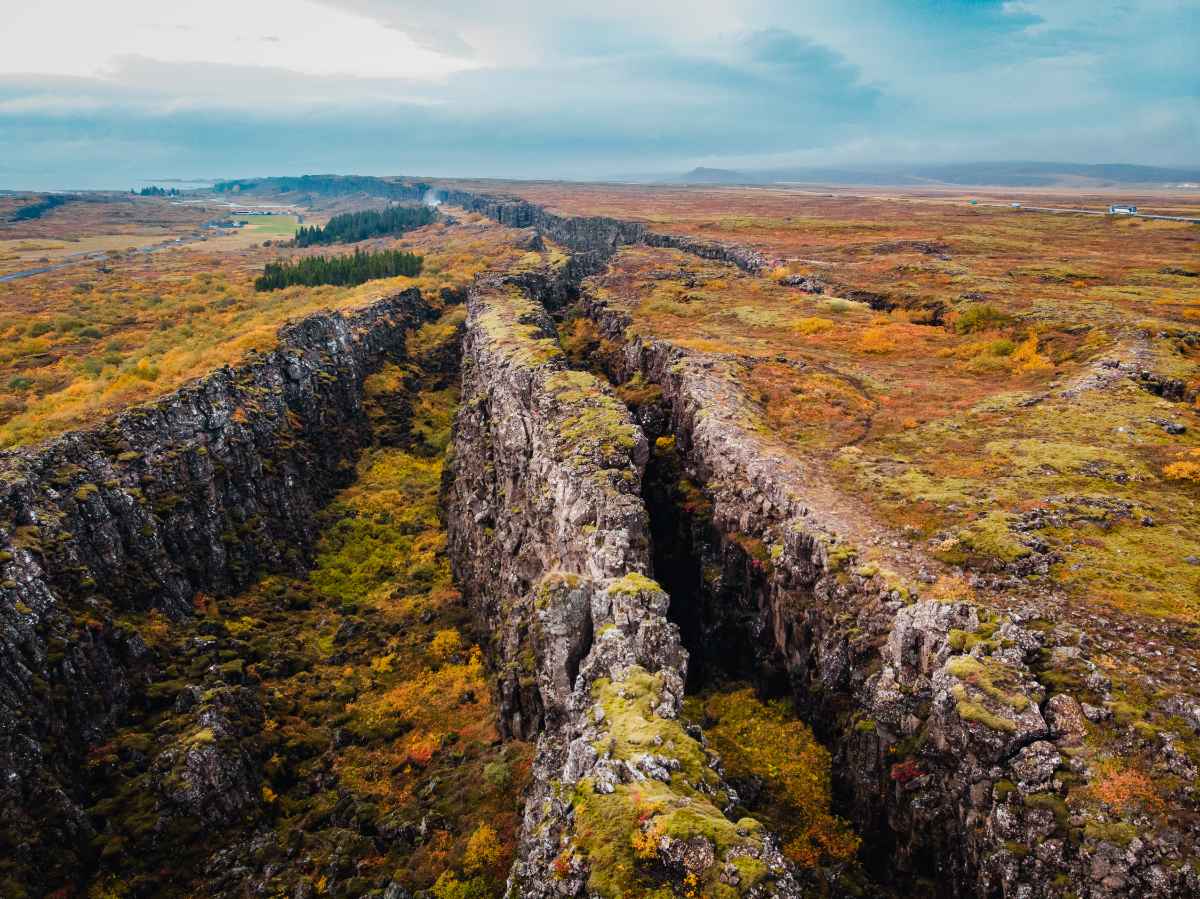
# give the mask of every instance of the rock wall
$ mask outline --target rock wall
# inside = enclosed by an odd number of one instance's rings
[[[1106,710],[1087,707],[1039,682],[1039,658],[1068,655],[1099,685],[1106,679],[1077,645],[1079,634],[1056,627],[1033,609],[1000,616],[968,604],[922,600],[912,586],[932,579],[921,559],[892,554],[904,576],[858,560],[836,515],[823,514],[836,501],[796,461],[747,428],[744,402],[711,369],[712,364],[661,341],[627,338],[625,317],[584,295],[584,310],[620,350],[611,373],[616,381],[640,378],[662,390],[662,400],[638,411],[643,424],[674,437],[688,478],[701,488],[711,514],[693,526],[698,567],[719,573],[717,590],[705,591],[694,609],[703,639],[733,629],[741,645],[750,645],[763,681],[781,676],[834,753],[839,785],[857,825],[875,847],[880,874],[907,876],[914,887],[938,896],[1081,897],[1200,895],[1194,829],[1153,829],[1148,820],[1125,822],[1114,814],[1082,816],[1064,801],[1070,785],[1086,784],[1092,771],[1073,753],[1095,726],[1104,729]],[[504,221],[534,227],[600,265],[624,242],[668,246],[758,272],[770,263],[749,250],[651,234],[635,222],[557,217],[523,201],[459,194],[450,200]],[[1109,729],[1108,738],[1121,746],[1120,731]]]
[[[530,202],[509,197],[486,195],[457,190],[439,190],[438,195],[443,201],[487,216],[503,224],[518,228],[533,228],[571,250],[593,264],[603,263],[622,245],[643,243],[651,246],[676,249],[708,259],[730,263],[750,272],[762,271],[775,263],[751,248],[650,231],[643,224],[606,217],[579,217],[558,215]]]
[[[36,447],[0,456],[0,729],[0,805],[5,817],[3,854],[10,866],[50,869],[60,847],[85,847],[90,833],[73,787],[73,774],[85,748],[105,735],[120,716],[146,650],[137,634],[119,623],[123,613],[156,609],[176,618],[190,614],[196,594],[235,592],[264,570],[302,570],[316,532],[315,512],[352,476],[354,460],[371,435],[361,400],[363,378],[388,354],[403,354],[405,334],[431,313],[417,290],[408,290],[352,314],[320,313],[281,328],[277,350],[253,356],[237,368],[225,367],[162,398]]]
[[[1041,653],[1078,652],[1076,634],[1056,629],[1032,610],[1001,616],[963,602],[921,600],[910,585],[933,578],[907,567],[909,578],[857,560],[856,547],[844,542],[801,464],[746,426],[745,410],[709,361],[663,341],[627,337],[628,319],[584,292],[583,309],[620,348],[612,373],[619,382],[639,378],[662,389],[662,399],[639,415],[674,438],[686,477],[702,488],[710,509],[703,521],[691,521],[696,566],[711,573],[695,609],[701,641],[722,645],[721,631],[735,630],[756,655],[753,667],[763,681],[782,675],[804,714],[835,752],[834,770],[856,826],[875,847],[877,873],[905,877],[940,896],[1089,897],[1192,895],[1200,882],[1186,849],[1173,841],[1147,840],[1128,852],[1100,827],[1084,827],[1065,802],[1065,784],[1085,782],[1089,771],[1073,754],[1089,728],[1080,703],[1039,683],[1037,667]]]
[[[647,442],[621,402],[594,376],[568,369],[550,320],[529,280],[483,279],[471,293],[463,360],[463,401],[455,423],[454,454],[446,487],[450,552],[457,579],[490,641],[489,654],[498,673],[503,725],[510,735],[539,735],[534,777],[508,893],[515,897],[621,895],[634,882],[697,888],[706,895],[797,896],[798,888],[772,838],[753,820],[729,821],[720,810],[736,802],[698,732],[686,730],[678,718],[687,663],[675,626],[667,621],[668,597],[647,575],[650,561],[646,512],[639,495]]]

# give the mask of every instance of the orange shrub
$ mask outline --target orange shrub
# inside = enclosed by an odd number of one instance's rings
[[[895,349],[896,345],[886,326],[874,326],[864,330],[860,336],[857,348],[862,352],[876,354],[888,353]]]

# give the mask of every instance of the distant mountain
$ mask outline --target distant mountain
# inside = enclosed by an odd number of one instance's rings
[[[755,176],[732,170],[716,168],[697,167],[676,180],[689,184],[731,184],[754,183],[761,180]]]
[[[692,184],[749,184],[804,183],[876,186],[960,185],[1018,187],[1097,187],[1135,185],[1165,185],[1185,183],[1200,184],[1200,169],[1171,168],[1128,164],[1086,164],[1043,162],[977,162],[971,163],[877,165],[857,167],[794,167],[758,170],[735,170],[701,167],[669,180]]]

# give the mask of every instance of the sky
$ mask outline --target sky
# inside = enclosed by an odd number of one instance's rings
[[[437,0],[208,0],[201,4],[170,4],[157,0],[44,0],[4,11],[5,49],[0,56],[0,189],[124,188],[149,179],[246,177],[317,172],[588,179],[684,172],[696,166],[754,168],[1018,160],[1117,162],[1188,167],[1200,166],[1200,0],[605,0]]]

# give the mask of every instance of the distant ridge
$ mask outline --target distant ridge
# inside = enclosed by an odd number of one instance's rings
[[[696,167],[678,180],[691,184],[722,184],[753,183],[759,180],[756,176],[732,170],[716,168]]]
[[[804,183],[889,186],[958,185],[1017,187],[1096,187],[1142,185],[1166,186],[1187,185],[1200,188],[1200,168],[1184,169],[1128,164],[1087,164],[1044,162],[976,162],[972,163],[878,165],[857,167],[797,167],[737,170],[701,167],[669,180],[689,184],[755,184]]]

